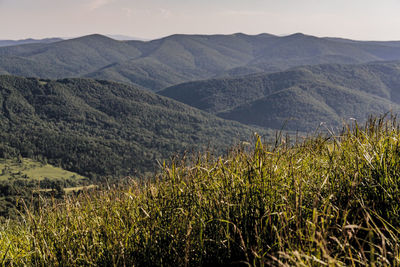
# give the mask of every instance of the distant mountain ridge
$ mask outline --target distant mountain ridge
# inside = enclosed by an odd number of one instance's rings
[[[322,122],[326,122],[329,126],[340,126],[343,120],[351,117],[363,121],[369,114],[380,114],[390,111],[396,112],[400,111],[400,62],[377,62],[364,64],[350,65],[331,64],[297,67],[283,72],[254,74],[233,78],[223,78],[183,83],[163,90],[158,93],[169,97],[227,119],[235,120],[246,124],[278,129],[286,124],[285,129],[307,131],[314,129]]]
[[[13,40],[0,40],[0,47],[8,46],[12,46],[28,44],[39,43],[51,43],[61,41],[64,39],[60,38],[53,38],[37,39],[27,38],[29,39]]]
[[[115,40],[124,41],[136,40],[143,41],[149,41],[150,39],[143,38],[131,36],[124,35],[118,34],[107,34],[106,36]]]
[[[186,35],[178,34],[151,41],[118,41],[98,34],[52,43],[43,43],[4,47],[0,48],[0,74],[7,74],[55,79],[69,77],[84,77],[109,80],[130,84],[155,91],[184,82],[217,77],[231,77],[260,72],[275,72],[285,70],[297,66],[335,63],[346,64],[356,64],[377,61],[400,60],[400,42],[379,42],[355,41],[336,38],[319,38],[299,33],[281,37],[268,34],[250,35],[238,33],[230,35]]]

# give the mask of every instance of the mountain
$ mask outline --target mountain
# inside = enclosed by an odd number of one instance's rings
[[[305,131],[315,129],[322,121],[331,126],[337,126],[350,117],[355,119],[364,120],[368,114],[380,114],[391,110],[395,112],[400,110],[400,62],[377,62],[357,65],[329,64],[298,67],[283,72],[255,74],[234,78],[224,78],[185,83],[167,88],[159,92],[160,94],[217,115],[223,118],[234,120],[247,124],[271,128],[279,128],[285,125],[286,129]]]
[[[64,40],[60,38],[50,38],[40,39],[36,39],[28,38],[30,39],[14,40],[0,40],[0,47],[8,46],[12,46],[28,44],[41,43],[52,43]]]
[[[60,42],[48,44],[36,44],[20,46],[16,46],[0,48],[0,73],[3,68],[3,73],[37,77],[60,78],[80,76],[109,64],[113,62],[126,60],[128,55],[134,57],[140,56],[140,51],[124,42],[117,41],[101,35],[92,35],[85,37],[67,40]]]
[[[134,85],[155,91],[185,82],[218,77],[235,77],[252,73],[281,71],[298,66],[334,63],[347,64],[355,64],[378,61],[400,60],[400,43],[395,41],[389,42],[368,42],[356,41],[334,38],[319,38],[299,33],[281,37],[268,34],[252,35],[239,33],[230,35],[174,35],[151,41],[119,41],[97,34],[51,43],[30,44],[4,47],[0,48],[0,73],[54,79],[69,77],[82,77],[111,80]]]
[[[253,131],[261,129],[251,128],[232,121],[227,121],[167,98],[129,86],[112,82],[83,79],[46,80],[33,78],[23,78],[11,76],[0,76],[0,158],[20,156],[43,160],[93,179],[97,177],[129,175],[153,170],[159,160],[165,159],[176,153],[194,149],[199,150],[209,147],[221,151],[240,140],[250,138]]]
[[[215,75],[216,73],[239,66],[243,63],[251,60],[252,47],[244,40],[240,36],[234,35],[226,36],[222,35],[210,36],[173,35],[165,38],[145,43],[135,41],[127,42],[138,48],[142,51],[142,57],[133,59],[112,65],[85,76],[92,78],[103,78],[136,84],[154,90],[158,90],[168,86],[190,80],[206,79]]]

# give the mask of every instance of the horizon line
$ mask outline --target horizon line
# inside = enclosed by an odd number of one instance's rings
[[[238,35],[240,34],[250,36],[269,35],[277,37],[287,37],[295,35],[302,35],[306,36],[319,38],[324,39],[339,39],[352,41],[367,42],[395,42],[400,40],[394,39],[387,39],[383,40],[377,39],[352,39],[347,37],[339,36],[331,36],[321,35],[323,36],[314,35],[302,32],[297,32],[286,34],[275,34],[266,32],[262,32],[254,34],[247,33],[243,32],[223,33],[175,33],[153,38],[135,37],[130,35],[122,34],[111,34],[97,33],[91,33],[82,35],[70,36],[58,36],[36,37],[30,37],[15,39],[11,39],[7,38],[3,39],[0,39],[0,41],[23,41],[30,40],[37,41],[49,39],[61,39],[61,41],[69,40],[74,39],[96,35],[100,35],[117,41],[141,41],[145,42],[163,39],[177,35],[188,36],[227,36]]]

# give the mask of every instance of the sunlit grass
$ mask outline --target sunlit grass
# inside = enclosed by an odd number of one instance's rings
[[[0,233],[0,262],[17,265],[23,264],[45,266],[61,265],[66,266],[84,265],[119,266],[202,266],[228,264],[239,262],[255,265],[342,266],[376,265],[381,266],[400,266],[400,132],[396,120],[373,119],[362,129],[356,125],[347,128],[341,133],[328,136],[321,134],[296,143],[279,138],[274,145],[263,144],[260,138],[256,138],[254,145],[244,145],[233,148],[226,157],[214,158],[208,154],[177,160],[163,166],[163,174],[145,183],[133,179],[129,186],[114,187],[75,196],[66,197],[65,202],[45,201],[37,212],[28,209],[21,222],[5,225]]]

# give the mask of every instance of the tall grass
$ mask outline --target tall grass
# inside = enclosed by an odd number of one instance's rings
[[[163,166],[163,173],[150,181],[141,182],[134,179],[128,187],[115,187],[76,197],[69,196],[61,203],[46,201],[36,213],[28,209],[21,222],[5,225],[0,232],[0,263],[11,265],[58,266],[171,266],[201,266],[235,264],[245,264],[257,266],[274,265],[321,266],[357,266],[361,265],[400,266],[400,129],[395,119],[371,118],[362,129],[356,124],[347,127],[338,135],[316,135],[301,141],[292,141],[279,138],[274,145],[264,144],[258,137],[252,146],[243,144],[234,148],[225,157],[215,158],[207,154],[188,159],[184,158]]]

